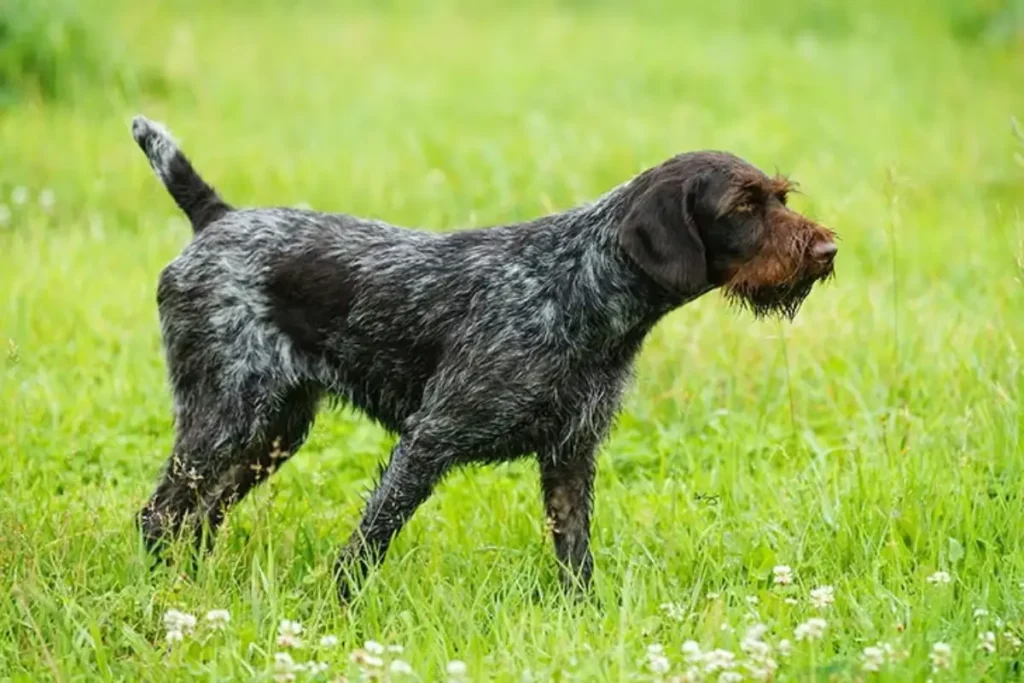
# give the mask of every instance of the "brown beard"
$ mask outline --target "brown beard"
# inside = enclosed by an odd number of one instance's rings
[[[793,321],[802,304],[811,291],[815,283],[831,279],[834,275],[834,270],[830,268],[823,275],[807,277],[783,284],[748,288],[738,288],[726,287],[725,295],[728,300],[750,311],[758,318],[783,318]]]

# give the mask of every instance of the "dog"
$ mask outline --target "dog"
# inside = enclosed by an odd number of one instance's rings
[[[610,430],[644,338],[665,314],[717,288],[758,316],[794,317],[813,285],[833,275],[837,236],[786,206],[793,185],[783,176],[770,177],[730,152],[704,151],[680,154],[628,180],[589,203],[523,223],[441,233],[346,215],[285,208],[234,208],[200,177],[164,127],[141,116],[132,121],[133,137],[192,226],[193,239],[161,273],[157,293],[160,326],[174,408],[175,442],[162,478],[137,518],[148,547],[156,552],[166,540],[191,532],[199,551],[208,547],[227,510],[287,461],[305,441],[322,398],[353,406],[398,438],[358,524],[334,565],[340,599],[348,600],[372,567],[380,563],[397,533],[449,472],[469,463],[497,463],[531,455],[538,461],[542,493],[563,583],[571,593],[588,588],[594,568],[589,543],[596,452]]]

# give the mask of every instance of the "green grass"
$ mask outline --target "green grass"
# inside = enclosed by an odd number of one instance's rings
[[[761,620],[773,645],[818,611],[807,600],[812,587],[835,586],[825,638],[779,658],[782,679],[999,680],[1020,676],[1020,659],[1005,631],[1024,637],[1024,463],[1021,402],[1024,331],[1024,144],[1011,133],[1011,117],[1024,118],[1024,56],[1020,39],[993,40],[979,25],[994,3],[718,3],[528,3],[513,10],[480,4],[362,3],[345,11],[321,2],[121,3],[102,2],[103,40],[166,82],[146,100],[125,101],[124,90],[101,79],[72,104],[26,98],[0,113],[0,200],[11,211],[0,238],[0,680],[269,679],[279,620],[300,620],[313,646],[324,633],[339,636],[337,649],[296,653],[329,662],[331,675],[355,672],[347,654],[368,639],[399,644],[422,681],[443,678],[446,661],[462,659],[475,680],[644,680],[646,646],[660,642],[679,674],[686,639],[737,652],[745,626]],[[348,536],[390,437],[349,411],[324,412],[301,455],[232,514],[214,552],[194,578],[148,565],[132,526],[172,443],[155,308],[156,275],[188,240],[188,229],[129,137],[127,120],[138,111],[168,122],[204,174],[235,204],[308,204],[445,230],[526,218],[588,199],[680,150],[720,147],[796,177],[804,191],[793,203],[842,234],[836,281],[814,292],[794,324],[756,321],[712,294],[668,316],[648,340],[620,422],[600,456],[594,537],[597,599],[579,606],[562,600],[531,462],[458,473],[421,509],[352,608],[338,607],[329,574],[337,547]],[[170,607],[194,613],[230,609],[229,629],[166,648],[161,616]],[[876,675],[861,672],[861,652],[882,640],[907,654]],[[937,640],[953,646],[954,668],[932,676],[927,654]],[[773,588],[772,567],[792,565],[795,584]],[[978,650],[980,632],[997,633],[998,652]],[[56,194],[49,212],[36,201],[44,187]],[[934,587],[927,576],[948,570],[951,584]],[[677,621],[659,607],[671,601],[684,613]],[[10,199],[20,185],[29,189],[25,205]]]

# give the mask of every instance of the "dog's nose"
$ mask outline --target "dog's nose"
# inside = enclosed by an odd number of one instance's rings
[[[812,254],[816,259],[825,260],[832,260],[837,252],[837,245],[832,240],[817,242],[812,248]]]

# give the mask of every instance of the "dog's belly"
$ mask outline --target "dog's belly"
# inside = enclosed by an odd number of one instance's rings
[[[324,384],[331,394],[356,408],[392,432],[400,433],[407,418],[420,408],[426,383],[434,372],[438,361],[439,350],[429,345],[363,344],[349,342],[329,360],[334,375]]]
[[[510,460],[532,452],[555,437],[577,410],[577,406],[554,400],[548,391],[542,396],[515,384],[497,387],[471,396],[460,392],[465,401],[444,401],[445,410],[453,411],[445,419],[462,425],[459,430],[436,435],[461,447],[473,445],[465,455],[469,460],[492,462]],[[393,433],[402,434],[409,417],[424,410],[424,391],[436,372],[439,359],[438,350],[427,346],[418,347],[388,348],[351,345],[331,360],[333,381],[324,384],[330,394],[361,412]],[[476,442],[473,435],[481,433],[492,435],[483,442]]]

